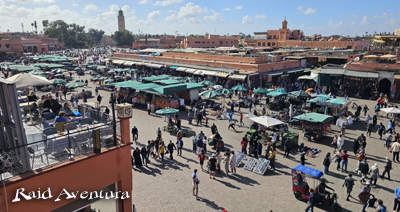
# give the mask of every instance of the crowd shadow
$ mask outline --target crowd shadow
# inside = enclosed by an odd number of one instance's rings
[[[217,178],[215,179],[218,183],[219,182],[230,188],[237,189],[237,190],[241,190],[242,189],[230,183],[225,181],[219,180]]]
[[[234,180],[238,182],[243,184],[252,186],[257,185],[261,185],[258,182],[250,178],[240,175],[231,175],[229,178]]]

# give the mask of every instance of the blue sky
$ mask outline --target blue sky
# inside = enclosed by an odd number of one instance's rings
[[[363,2],[338,0],[328,4],[323,1],[309,0],[305,1],[293,0],[279,1],[275,0],[221,1],[204,0],[200,1],[176,0],[123,0],[109,1],[67,0],[0,0],[0,31],[21,31],[21,23],[25,25],[25,30],[32,31],[31,23],[36,20],[38,24],[38,31],[42,30],[41,20],[63,20],[68,23],[76,23],[91,28],[101,29],[110,34],[117,30],[117,12],[121,7],[125,14],[126,28],[136,34],[140,31],[144,33],[157,34],[173,34],[177,33],[181,35],[192,34],[203,34],[207,33],[228,34],[232,35],[241,32],[249,34],[270,29],[278,29],[285,15],[290,29],[302,29],[306,35],[318,34],[327,35],[337,34],[352,35],[379,32],[392,32],[400,27],[400,1],[393,1],[382,3],[368,0]]]

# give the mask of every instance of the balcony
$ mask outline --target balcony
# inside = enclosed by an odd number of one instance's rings
[[[27,117],[22,119],[25,130],[28,144],[13,148],[7,148],[7,144],[2,144],[3,148],[0,148],[0,172],[2,179],[8,179],[30,171],[38,171],[75,158],[79,156],[87,155],[93,153],[95,149],[102,148],[102,151],[114,146],[114,134],[112,122],[109,117],[102,113],[86,108],[82,107],[88,116],[80,119],[75,119],[69,123],[65,124],[64,131],[60,134],[60,129],[53,126],[53,122],[45,119],[38,120],[32,125]],[[121,144],[120,139],[120,122],[117,122],[116,138],[118,144]],[[22,109],[23,114],[26,112],[24,107]],[[34,114],[36,108],[31,108]],[[93,142],[93,140],[99,140],[99,143]]]

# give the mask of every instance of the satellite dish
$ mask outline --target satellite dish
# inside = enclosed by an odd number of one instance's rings
[[[360,59],[361,58],[357,57],[353,60],[356,61],[360,61]]]

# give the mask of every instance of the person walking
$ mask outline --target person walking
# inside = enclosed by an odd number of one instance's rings
[[[183,142],[181,138],[179,139],[178,139],[176,143],[177,145],[177,155],[183,156],[182,155]]]
[[[340,136],[339,134],[338,142],[337,140],[337,145],[338,149],[342,150],[344,143],[344,139],[341,134]]]
[[[348,177],[346,177],[342,186],[342,187],[346,187],[347,191],[347,196],[346,201],[350,201],[349,198],[351,196],[351,192],[353,188],[354,184],[355,185],[353,177],[352,179],[352,174],[349,174]]]
[[[201,168],[202,172],[203,170],[203,166],[205,158],[206,157],[204,153],[204,149],[203,151],[202,149],[198,156],[199,161]]]
[[[375,162],[374,166],[371,167],[369,171],[370,177],[371,178],[370,181],[373,185],[376,185],[377,180],[379,176],[379,170],[377,162],[376,164]]]
[[[247,145],[248,143],[246,137],[243,137],[241,143],[241,153],[245,154],[246,156],[247,153],[246,148],[247,150]]]
[[[132,135],[133,141],[135,141],[135,143],[137,143],[138,137],[138,128],[137,130],[136,126],[134,126],[131,131]]]
[[[396,211],[397,208],[397,212],[400,212],[400,187],[397,187],[394,192],[395,196],[394,203],[393,211]]]
[[[308,204],[306,208],[305,207],[305,212],[309,212],[310,210],[313,211],[315,198],[314,189],[312,188],[309,189],[310,194]]]
[[[209,176],[211,180],[211,174],[213,174],[213,179],[215,179],[215,175],[217,164],[217,160],[215,156],[216,156],[215,153],[213,153],[211,158],[210,158],[208,163],[210,167]]]
[[[193,195],[196,196],[196,200],[200,200],[200,198],[198,196],[198,186],[200,182],[200,181],[197,176],[197,169],[194,169],[194,173],[192,175],[192,179],[193,191]]]
[[[258,139],[257,141],[256,154],[256,158],[257,158],[261,157],[262,151],[262,145]]]
[[[382,136],[385,130],[385,127],[382,123],[381,121],[379,126],[378,124],[378,134],[380,137],[381,140],[382,138]]]
[[[270,164],[271,168],[275,170],[275,160],[276,152],[272,149],[271,148],[268,154],[268,159],[270,162]]]
[[[230,161],[231,173],[232,175],[236,175],[236,156],[234,152],[235,151],[231,151],[232,156],[231,157]]]
[[[338,148],[337,143],[338,137],[339,136],[335,135],[334,136],[332,143],[331,143],[334,149],[337,149]]]
[[[341,166],[341,164],[342,158],[341,160],[342,151],[340,150],[336,150],[335,148],[334,153],[334,160],[337,164],[337,171],[339,171]]]
[[[200,135],[202,134],[199,134],[197,140],[196,138],[197,153],[198,154],[202,152],[203,150],[204,143],[202,137]]]
[[[373,125],[370,120],[369,122],[368,120],[366,127],[367,127],[367,131],[366,135],[370,137],[371,137],[372,129],[373,129]]]
[[[290,149],[290,145],[291,145],[289,140],[285,140],[284,146],[285,150],[284,157],[289,158]]]
[[[384,145],[389,151],[390,146],[391,148],[391,144],[393,137],[393,136],[390,129],[389,131],[388,129],[388,131],[385,137],[385,145]]]
[[[273,133],[272,138],[272,147],[274,150],[275,151],[276,151],[276,147],[277,139],[275,133]]]
[[[224,156],[225,170],[225,174],[227,178],[229,174],[229,167],[230,161],[229,163],[230,157],[229,152],[227,149],[224,155],[225,157]]]
[[[364,160],[361,162],[360,163],[359,169],[361,174],[361,178],[360,182],[362,183],[365,182],[365,179],[369,171],[369,166],[367,162],[367,160],[365,157]]]
[[[370,182],[366,182],[366,184],[361,191],[358,196],[360,201],[362,205],[362,212],[366,212],[365,209],[367,207],[369,199],[370,199],[371,193],[370,194],[371,189],[370,186]]]
[[[100,94],[97,96],[97,100],[99,104],[100,105],[101,105],[102,97]]]
[[[384,167],[384,171],[382,173],[381,177],[383,180],[386,173],[388,174],[388,175],[387,179],[390,180],[390,171],[392,168],[392,163],[390,159],[388,158],[390,157],[386,157],[386,162]]]
[[[142,163],[145,164],[146,167],[148,167],[148,155],[146,147],[144,146],[141,150],[141,152],[140,152],[142,156]]]
[[[173,157],[173,150],[176,149],[174,150],[178,149],[176,147],[172,142],[172,140],[170,140],[170,142],[167,147],[168,150],[170,155],[170,159],[173,163],[174,162]]]
[[[151,106],[149,102],[147,102],[147,110],[149,116],[151,113]]]
[[[355,139],[353,142],[353,152],[355,156],[357,155],[360,147],[360,144],[358,139]]]
[[[329,167],[331,163],[330,153],[329,151],[326,155],[326,157],[325,157],[323,162],[324,168],[324,174],[328,174],[329,170]]]
[[[394,142],[391,147],[392,149],[393,158],[392,161],[395,162],[399,162],[399,158],[400,146],[400,139],[397,139],[397,142]]]
[[[162,162],[161,160],[162,164],[164,164],[163,161],[166,147],[163,141],[161,141],[160,144],[159,150],[161,158]]]
[[[222,158],[219,150],[217,148],[216,152],[216,156],[215,156],[217,160],[217,169],[218,173],[221,173],[221,169],[220,165],[222,161]]]
[[[192,152],[196,154],[196,134],[194,131],[192,138],[192,146],[193,144],[192,148]]]
[[[240,124],[242,127],[243,123],[243,115],[244,114],[240,113]]]
[[[344,150],[342,155],[341,156],[341,160],[342,158],[341,163],[341,172],[343,172],[343,167],[345,167],[345,172],[347,173],[348,157],[347,150]]]

